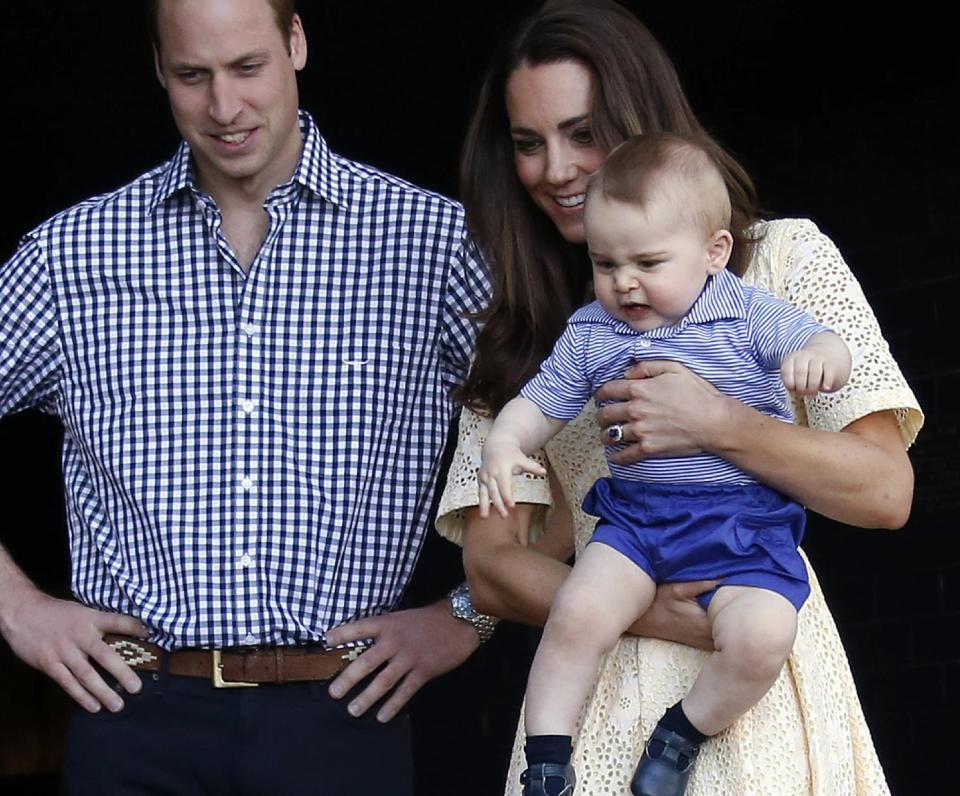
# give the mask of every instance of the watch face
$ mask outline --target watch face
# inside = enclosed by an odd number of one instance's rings
[[[453,606],[455,615],[460,618],[471,619],[475,612],[467,596],[463,593],[457,593],[453,598]]]
[[[488,640],[491,636],[497,620],[479,613],[473,605],[468,589],[464,584],[449,593],[449,597],[453,616],[469,623],[474,627],[482,643]]]

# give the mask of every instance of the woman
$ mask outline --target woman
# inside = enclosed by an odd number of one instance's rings
[[[564,577],[571,529],[579,551],[588,540],[594,521],[580,511],[581,498],[596,478],[606,474],[595,418],[587,411],[546,448],[550,479],[518,478],[513,491],[521,504],[508,520],[478,517],[475,475],[490,412],[496,413],[530,376],[549,351],[570,312],[587,297],[589,266],[583,245],[582,202],[586,179],[614,145],[633,133],[665,130],[690,135],[705,134],[688,106],[671,62],[640,22],[611,0],[551,0],[522,28],[487,76],[464,150],[462,194],[477,239],[490,260],[495,290],[465,395],[459,442],[437,524],[446,537],[462,542],[472,594],[478,610],[516,621],[542,626]],[[733,227],[754,240],[739,268],[745,279],[801,306],[838,331],[859,355],[849,386],[834,396],[819,396],[797,407],[800,426],[771,422],[722,395],[678,365],[648,363],[631,375],[651,377],[606,385],[598,398],[618,400],[598,414],[602,427],[621,426],[624,439],[634,444],[626,457],[713,451],[823,515],[863,527],[898,527],[906,521],[912,492],[912,471],[904,450],[922,425],[922,414],[891,356],[860,289],[833,244],[808,221],[757,222],[751,181],[731,159],[723,167],[736,212]],[[790,660],[768,696],[745,717],[705,746],[687,794],[871,794],[887,792],[835,627],[812,571],[812,593],[799,618],[799,634]],[[706,654],[690,646],[711,646],[704,615],[690,598],[711,584],[663,586],[657,606],[608,656],[595,691],[582,712],[573,761],[583,794],[627,794],[634,763],[657,718],[688,689]],[[523,752],[515,746],[506,792],[518,794]],[[528,548],[517,542],[526,525],[535,541]]]

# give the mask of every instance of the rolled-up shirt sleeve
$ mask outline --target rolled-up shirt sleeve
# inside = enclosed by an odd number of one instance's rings
[[[0,417],[33,407],[49,413],[56,411],[62,360],[57,312],[48,274],[40,246],[34,238],[28,236],[13,256],[0,267]]]
[[[471,363],[476,341],[478,326],[475,315],[487,307],[491,291],[488,272],[477,248],[471,238],[465,237],[454,254],[447,287],[441,327],[441,358],[445,385],[450,390],[460,385],[465,379]]]

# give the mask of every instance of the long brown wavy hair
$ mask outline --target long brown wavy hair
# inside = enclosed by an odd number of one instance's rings
[[[634,15],[612,0],[549,0],[522,25],[488,68],[465,141],[460,167],[460,191],[472,232],[490,267],[494,298],[479,318],[483,322],[473,367],[458,397],[473,409],[497,413],[535,373],[562,332],[568,315],[589,295],[590,269],[585,247],[566,242],[545,214],[533,203],[517,177],[505,97],[507,79],[517,68],[575,60],[587,66],[593,75],[592,128],[596,143],[607,152],[627,138],[642,132],[671,132],[714,143],[732,203],[731,233],[748,245],[735,246],[729,268],[741,275],[751,256],[748,229],[758,216],[756,192],[746,171],[708,135],[691,110],[673,63],[657,40]]]

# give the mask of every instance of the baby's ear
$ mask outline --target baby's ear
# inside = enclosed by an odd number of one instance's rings
[[[731,256],[733,245],[733,241],[731,233],[724,229],[714,233],[707,244],[707,270],[708,274],[716,274],[725,268]]]

